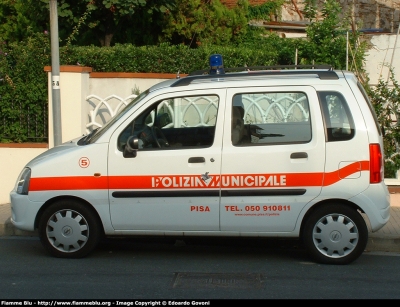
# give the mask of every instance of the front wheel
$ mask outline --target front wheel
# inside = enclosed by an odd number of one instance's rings
[[[52,256],[63,258],[82,258],[91,252],[97,245],[100,239],[101,233],[100,223],[95,215],[90,208],[86,205],[80,202],[68,200],[62,200],[52,205],[45,210],[39,222],[39,234],[41,242],[45,248],[49,251]]]
[[[364,252],[368,239],[368,230],[365,221],[359,212],[343,204],[334,204],[330,203],[316,209],[309,217],[306,221],[302,237],[305,246],[310,255],[316,262],[326,264],[349,264],[358,258]]]

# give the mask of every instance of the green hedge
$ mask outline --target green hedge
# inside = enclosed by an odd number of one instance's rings
[[[183,45],[176,45],[162,44],[158,46],[149,46],[137,47],[129,45],[118,45],[111,47],[75,47],[61,48],[60,53],[60,62],[75,65],[77,64],[85,66],[92,67],[93,71],[104,72],[129,72],[174,73],[188,73],[208,67],[208,58],[211,54],[218,53],[222,54],[224,58],[224,66],[229,67],[264,65],[272,65],[276,63],[279,55],[277,51],[264,49],[264,50],[246,48],[224,47],[204,47],[196,49],[191,49]]]
[[[50,44],[47,36],[41,34],[32,37],[21,43],[15,43],[8,45],[3,41],[0,46],[0,142],[4,143],[15,142],[47,142],[48,134],[47,77],[43,67],[51,63],[50,50]]]

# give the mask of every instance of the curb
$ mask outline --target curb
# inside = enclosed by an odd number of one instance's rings
[[[38,236],[38,232],[36,231],[26,231],[20,230],[14,227],[11,222],[11,218],[12,217],[8,218],[4,224],[0,225],[0,236]]]
[[[385,236],[373,234],[374,233],[369,233],[369,235],[368,242],[366,247],[366,251],[371,252],[389,252],[400,253],[400,239],[398,236],[394,235],[385,235]]]

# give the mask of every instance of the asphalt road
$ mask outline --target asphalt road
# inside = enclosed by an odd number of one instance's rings
[[[396,299],[400,299],[400,261],[399,254],[387,253],[365,253],[352,264],[344,266],[321,265],[311,262],[305,252],[297,247],[292,242],[270,245],[255,241],[250,244],[236,241],[192,242],[153,241],[149,242],[119,239],[103,241],[93,254],[83,259],[61,259],[50,257],[45,251],[37,238],[17,237],[2,237],[0,241],[0,299],[198,299]]]

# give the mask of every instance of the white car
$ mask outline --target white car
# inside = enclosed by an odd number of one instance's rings
[[[43,246],[55,257],[77,258],[86,256],[95,248],[102,236],[153,235],[184,237],[188,236],[263,237],[300,238],[313,259],[319,263],[347,264],[357,259],[365,249],[368,238],[367,218],[371,232],[377,231],[388,222],[390,213],[389,192],[383,180],[383,137],[373,108],[364,90],[353,73],[325,67],[278,69],[270,66],[255,71],[250,67],[224,70],[221,55],[211,55],[209,72],[201,71],[183,78],[161,82],[142,93],[124,109],[103,126],[87,135],[54,147],[30,161],[22,171],[14,190],[10,193],[13,223],[17,228],[30,231],[38,229]]]

